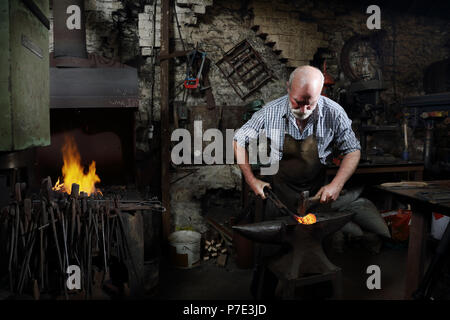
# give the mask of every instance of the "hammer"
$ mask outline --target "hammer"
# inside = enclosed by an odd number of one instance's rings
[[[300,216],[305,216],[306,212],[311,206],[320,202],[320,195],[317,195],[313,197],[309,197],[309,191],[303,191],[300,195],[300,197],[298,205],[297,212]]]
[[[318,195],[311,197],[309,197],[309,191],[303,191],[300,195],[300,197],[298,205],[297,212],[300,216],[305,216],[306,212],[311,206],[316,204],[320,202],[321,196],[322,195]],[[344,195],[346,193],[343,189],[340,193],[340,195]]]

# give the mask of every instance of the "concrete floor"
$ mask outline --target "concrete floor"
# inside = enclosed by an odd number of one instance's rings
[[[190,269],[177,269],[172,266],[163,258],[160,268],[160,273],[159,284],[157,292],[153,298],[165,300],[245,300],[252,299],[249,289],[251,281],[252,269],[239,269],[236,265],[234,259],[229,258],[225,267],[220,267],[216,265],[214,260],[202,262],[200,266]]]
[[[395,248],[384,246],[379,254],[373,255],[363,248],[352,248],[348,249],[342,254],[330,254],[329,259],[336,265],[342,267],[343,279],[343,299],[350,300],[402,300],[404,295],[407,255],[407,248]],[[367,267],[371,265],[379,265],[381,273],[381,289],[368,290],[366,283],[368,278],[371,274],[367,274]]]
[[[343,278],[343,300],[402,300],[404,292],[407,248],[385,244],[379,254],[374,255],[361,246],[346,246],[344,252],[340,253],[330,250],[328,256],[331,262],[342,268]],[[215,260],[209,260],[192,269],[176,269],[164,257],[160,260],[158,285],[145,297],[150,300],[254,300],[249,290],[252,277],[252,269],[241,269],[237,267],[234,259],[229,257],[225,267],[216,266]],[[381,270],[381,290],[369,290],[365,284],[369,276],[366,271],[369,265],[378,265]],[[5,299],[9,294],[0,290],[0,300]]]
[[[343,274],[343,299],[356,300],[392,300],[403,299],[403,293],[405,281],[405,274],[407,251],[406,247],[396,247],[384,245],[379,254],[372,254],[362,247],[355,246],[345,247],[344,253],[329,252],[329,258],[333,263],[342,268]],[[248,300],[252,299],[249,289],[251,281],[252,269],[238,269],[233,258],[229,258],[226,267],[219,267],[212,261],[203,262],[200,266],[190,269],[177,269],[172,266],[163,258],[160,265],[159,285],[151,299],[172,300]],[[367,278],[371,275],[366,273],[367,267],[371,265],[378,265],[381,270],[381,289],[369,290],[366,285]]]

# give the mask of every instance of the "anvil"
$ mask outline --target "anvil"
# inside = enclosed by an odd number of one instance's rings
[[[272,259],[269,263],[268,267],[281,279],[289,280],[298,279],[301,274],[320,273],[330,272],[338,269],[328,259],[323,251],[322,244],[322,240],[327,236],[337,231],[347,223],[351,219],[352,213],[344,212],[326,212],[322,213],[315,213],[317,218],[317,222],[309,225],[299,224],[291,215],[274,220],[242,225],[233,226],[233,230],[256,242],[278,244],[286,243],[290,245],[292,249],[286,254],[277,259]]]

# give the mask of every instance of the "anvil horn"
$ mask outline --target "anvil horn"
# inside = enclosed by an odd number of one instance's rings
[[[267,243],[281,243],[283,242],[286,229],[286,223],[283,221],[272,220],[274,221],[267,221],[256,223],[247,224],[243,225],[233,226],[232,229],[247,238],[258,242]]]

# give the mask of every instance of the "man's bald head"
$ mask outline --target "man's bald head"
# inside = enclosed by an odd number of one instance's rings
[[[287,86],[288,84],[289,104],[292,112],[297,119],[304,120],[310,116],[315,108],[319,99],[324,83],[324,76],[320,70],[311,66],[302,66],[295,69],[291,74]]]
[[[324,77],[321,71],[317,68],[310,66],[300,66],[295,69],[290,75],[288,85],[290,89],[293,85],[302,87],[308,84],[317,84],[322,88],[324,81]]]

